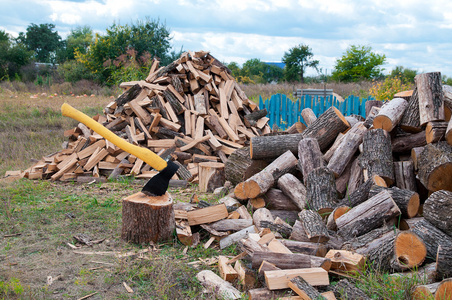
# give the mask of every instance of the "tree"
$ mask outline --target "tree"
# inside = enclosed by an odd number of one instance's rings
[[[60,63],[67,60],[71,60],[75,59],[75,52],[78,51],[82,54],[86,54],[89,47],[93,42],[93,34],[92,29],[88,26],[79,26],[74,29],[72,29],[70,33],[64,41],[62,42],[63,44],[60,50],[57,54],[58,60]]]
[[[400,77],[403,82],[406,83],[414,83],[414,79],[417,74],[417,72],[418,71],[407,68],[406,68],[402,66],[396,66],[392,71],[390,75],[392,77],[396,77],[396,76]]]
[[[89,47],[86,53],[76,49],[76,58],[80,62],[96,76],[97,80],[106,83],[113,84],[117,83],[111,81],[111,74],[118,68],[123,67],[122,61],[128,50],[133,50],[136,61],[140,66],[144,66],[150,62],[152,57],[158,57],[161,61],[161,65],[169,64],[175,53],[168,53],[171,47],[170,42],[171,38],[169,29],[158,20],[151,20],[147,19],[144,21],[139,21],[135,24],[129,25],[124,25],[114,24],[107,29],[105,35],[96,34],[95,40]]]
[[[336,60],[335,70],[332,73],[333,80],[346,82],[363,80],[375,79],[382,76],[382,71],[385,70],[379,67],[384,64],[387,56],[374,53],[370,46],[356,45],[351,45],[346,51],[346,52],[341,58]]]
[[[18,77],[18,75],[22,66],[28,64],[32,53],[29,51],[22,45],[15,43],[13,39],[4,31],[0,29],[0,81],[3,80],[16,77],[16,73]]]
[[[38,62],[53,63],[55,62],[56,52],[61,46],[61,38],[56,30],[54,31],[56,25],[48,23],[37,25],[33,23],[27,27],[26,33],[20,32],[17,41],[20,43],[24,44],[28,50],[31,50],[35,52],[35,57]]]
[[[309,67],[319,70],[318,69],[319,60],[313,60],[313,55],[312,51],[309,46],[301,44],[292,48],[287,52],[285,52],[282,61],[286,64],[285,69],[285,79],[288,81],[299,81],[304,84],[304,78],[305,70]]]

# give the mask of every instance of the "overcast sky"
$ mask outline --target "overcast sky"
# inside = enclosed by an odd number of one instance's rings
[[[1,0],[0,21],[0,28],[16,37],[20,31],[24,32],[29,24],[53,23],[61,36],[65,38],[70,30],[78,26],[88,25],[96,32],[101,33],[114,22],[124,24],[148,17],[162,20],[172,32],[172,44],[176,50],[206,50],[223,62],[235,61],[241,64],[252,57],[271,62],[279,62],[287,50],[299,44],[305,44],[311,47],[315,59],[320,60],[320,66],[330,74],[336,62],[350,45],[368,45],[376,52],[387,55],[387,63],[384,67],[387,73],[398,65],[424,72],[441,71],[444,76],[452,77],[452,1],[448,0],[360,0],[266,0],[116,0]]]

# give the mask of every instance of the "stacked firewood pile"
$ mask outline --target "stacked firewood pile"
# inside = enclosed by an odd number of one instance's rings
[[[371,299],[347,280],[351,273],[367,266],[394,273],[393,277],[416,274],[426,282],[412,291],[414,300],[437,294],[435,299],[450,299],[452,295],[452,202],[452,147],[450,114],[452,101],[449,87],[442,87],[440,73],[427,73],[416,76],[416,87],[408,99],[396,98],[381,106],[382,102],[370,102],[366,119],[346,118],[335,108],[331,108],[317,118],[312,117],[303,133],[253,137],[249,148],[238,149],[230,158],[242,173],[249,172],[243,179],[235,176],[226,177],[236,185],[233,192],[221,199],[219,204],[202,208],[188,205],[176,207],[177,234],[181,242],[189,246],[199,242],[199,226],[212,235],[205,247],[217,239],[221,249],[237,243],[243,253],[233,258],[219,256],[218,261],[220,277],[209,271],[201,271],[197,277],[205,286],[232,299],[236,299],[240,293],[229,283],[237,280],[248,292],[250,299],[268,299],[281,296],[291,290],[301,299]],[[331,276],[343,278],[334,288],[329,286]],[[250,171],[257,160],[266,165],[263,169]]]
[[[98,115],[93,118],[118,135],[133,144],[148,148],[164,158],[176,161],[181,165],[177,174],[179,179],[197,183],[199,178],[203,178],[200,183],[202,191],[212,191],[211,181],[224,182],[224,164],[231,153],[247,144],[252,137],[259,136],[270,132],[266,110],[259,110],[256,104],[249,100],[225,66],[206,51],[194,52],[189,51],[182,54],[180,58],[167,66],[159,68],[159,61],[154,59],[149,75],[145,80],[134,82],[124,82],[119,86],[125,89],[123,94],[104,108],[104,115]],[[54,180],[66,180],[91,181],[93,176],[101,179],[112,178],[122,174],[145,178],[151,177],[156,173],[141,160],[123,151],[80,123],[77,127],[66,131],[65,135],[68,139],[62,151],[45,157],[31,168],[22,173],[26,178],[50,178]]]

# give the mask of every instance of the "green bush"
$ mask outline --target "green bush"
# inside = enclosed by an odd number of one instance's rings
[[[58,66],[57,72],[66,82],[70,82],[73,83],[77,81],[84,80],[92,80],[93,76],[91,72],[85,67],[85,65],[75,60],[69,60]]]

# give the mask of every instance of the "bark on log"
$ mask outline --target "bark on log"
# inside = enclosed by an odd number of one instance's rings
[[[409,190],[396,188],[398,187],[387,188],[375,185],[373,185],[369,192],[369,197],[372,197],[385,190],[388,191],[400,210],[404,218],[412,218],[416,216],[419,209],[420,201],[418,193]]]
[[[285,295],[285,292],[276,290],[272,291],[267,288],[258,288],[256,289],[252,289],[248,291],[248,294],[249,300],[269,300],[278,299],[284,295]]]
[[[426,137],[426,133],[423,131],[416,133],[412,134],[408,134],[400,136],[396,136],[396,137],[392,139],[392,151],[398,153],[411,151],[412,148],[425,146],[427,144]]]
[[[255,160],[262,159],[268,159],[277,157],[282,154],[286,151],[289,150],[296,155],[298,152],[298,143],[303,137],[302,133],[299,134],[290,134],[270,136],[258,136],[251,138],[250,147],[250,155],[251,159]]]
[[[304,108],[301,113],[301,115],[307,127],[309,127],[317,118],[315,114],[311,108]]]
[[[323,158],[325,162],[329,162],[329,161],[333,155],[337,148],[341,143],[345,135],[344,133],[339,133],[331,146],[325,153],[323,156]]]
[[[355,154],[358,149],[358,146],[362,143],[365,132],[366,133],[367,129],[362,122],[359,122],[348,131],[345,135],[340,144],[334,153],[329,162],[327,166],[334,174],[337,179],[343,172]]]
[[[342,279],[333,287],[333,291],[337,299],[346,300],[351,299],[370,300],[371,298],[366,295],[362,290],[358,289],[355,285],[351,283],[346,279]]]
[[[306,125],[300,122],[296,122],[285,131],[289,134],[301,133],[306,129]]]
[[[274,219],[272,216],[271,212],[266,208],[259,208],[261,209],[257,209],[253,214],[253,222],[259,231],[263,228],[260,224],[262,220],[263,221],[268,221],[274,223]]]
[[[368,180],[360,185],[355,191],[350,194],[346,195],[337,205],[338,206],[345,206],[354,207],[362,203],[368,199],[369,192],[374,182],[372,179],[368,179]]]
[[[303,242],[286,239],[281,239],[280,242],[290,250],[294,253],[300,253],[309,255],[314,256],[324,257],[327,252],[327,248],[324,244],[308,242]]]
[[[336,219],[338,218],[349,211],[351,208],[347,206],[339,206],[334,209],[328,217],[327,222],[327,229],[335,231],[337,230]]]
[[[264,260],[265,261],[272,264],[281,269],[307,268],[311,268],[311,259],[309,255],[297,253],[278,253],[272,252],[254,251],[252,258],[252,268],[257,270]]]
[[[309,238],[306,233],[302,224],[299,220],[296,220],[294,225],[292,229],[292,233],[289,239],[301,242],[311,242]]]
[[[353,208],[345,214],[338,218],[336,222],[338,229],[338,234],[345,238],[351,238],[355,236],[359,236],[381,226],[386,222],[401,214],[400,210],[392,198],[389,192],[383,190],[382,192]]]
[[[383,129],[373,129],[368,131],[367,131],[363,139],[363,151],[360,163],[362,167],[367,173],[369,179],[374,175],[379,175],[390,185],[394,182],[393,161],[391,143],[388,135]],[[366,176],[364,176],[365,180]]]
[[[370,101],[366,101],[365,106],[365,114],[366,118],[370,115],[370,111],[371,111],[373,107],[380,108],[382,107],[383,103],[382,101],[378,100],[368,100]]]
[[[121,238],[126,241],[138,244],[165,241],[171,239],[175,228],[175,223],[173,205],[172,199],[169,193],[159,196],[146,196],[142,191],[125,198],[122,202],[122,225]]]
[[[309,174],[306,183],[306,202],[309,209],[313,210],[322,214],[332,211],[336,205],[338,200],[336,191],[335,180],[333,173],[329,169],[325,167],[321,167],[314,170]]]
[[[136,84],[127,90],[116,99],[115,101],[117,105],[117,111],[120,106],[122,110],[123,108],[123,106],[134,99],[141,93],[142,89],[139,84]]]
[[[400,126],[404,131],[412,133],[416,133],[421,131],[420,119],[419,112],[419,101],[418,94],[416,86],[413,92],[413,93],[408,102],[408,105],[404,113],[401,121],[400,122]]]
[[[296,204],[292,201],[292,199],[285,195],[282,191],[278,189],[272,188],[263,196],[264,199],[266,204],[266,208],[270,210],[281,210],[294,211],[298,211],[300,210]]]
[[[252,220],[244,219],[225,219],[206,225],[213,229],[220,232],[227,231],[239,231],[243,229],[247,228],[253,225],[253,221]]]
[[[434,192],[442,189],[452,191],[452,173],[452,147],[445,142],[439,142],[436,144],[428,144],[421,153],[418,160],[418,176],[421,182],[429,191]]]
[[[245,122],[247,121],[250,126],[254,126],[259,119],[266,116],[268,112],[267,113],[267,109],[263,108],[265,109],[255,111],[251,113],[244,116]]]
[[[247,180],[237,185],[234,191],[236,197],[243,200],[251,198],[255,198],[260,195],[266,193],[273,185],[278,178],[285,174],[294,169],[297,163],[297,159],[290,151],[286,151],[260,172],[254,175]]]
[[[335,181],[336,189],[338,194],[338,198],[343,198],[346,194],[346,193],[348,186],[347,187],[350,177],[351,173],[351,169],[354,161],[350,161],[343,172]]]
[[[443,121],[445,116],[444,115],[444,105],[442,88],[441,81],[441,72],[432,72],[428,73],[420,74],[415,77],[415,81],[418,93],[419,101],[420,124],[422,126],[429,122],[436,121]]]
[[[452,192],[444,190],[433,192],[425,202],[423,206],[423,214],[425,219],[442,231],[452,237]]]
[[[291,201],[295,204],[298,210],[304,210],[306,203],[306,195],[307,193],[306,188],[293,174],[287,173],[279,178],[277,182],[279,188],[285,195],[289,197]]]
[[[288,224],[283,221],[282,222],[284,223],[280,224],[276,223],[276,220],[273,222],[262,220],[264,221],[260,221],[260,226],[263,228],[267,228],[271,230],[273,232],[279,233],[283,238],[287,238],[291,235],[292,229],[292,227]]]
[[[363,173],[362,168],[359,163],[359,156],[353,161],[350,172],[350,177],[347,186],[347,191],[346,195],[351,195],[355,190],[359,188],[364,181]]]
[[[416,192],[417,191],[415,175],[414,170],[414,165],[413,161],[409,160],[410,161],[404,161],[394,162],[394,169],[395,183],[398,188],[409,190]]]
[[[325,224],[323,220],[321,215],[315,211],[309,210],[302,210],[299,214],[300,219],[301,223],[310,242],[322,243],[326,243],[330,238]]]
[[[321,295],[316,289],[307,282],[300,276],[296,276],[298,277],[293,278],[289,281],[288,286],[294,291],[303,299],[309,299],[326,300],[326,298]]]
[[[364,122],[364,126],[369,129],[372,127],[374,118],[377,116],[380,110],[380,107],[373,106],[375,107],[372,107],[369,113],[370,114],[366,114],[367,116]],[[382,101],[378,101],[378,102],[382,104]],[[367,104],[369,101],[366,102],[366,103]]]
[[[213,272],[209,270],[203,270],[196,275],[196,277],[206,289],[209,293],[213,293],[215,298],[218,297],[225,299],[237,299],[241,298],[241,293],[237,289],[232,286],[232,284],[224,280],[217,275]]]
[[[316,139],[312,138],[305,138],[299,141],[298,148],[298,155],[299,159],[298,166],[302,173],[304,181],[306,184],[306,179],[309,173],[313,170],[317,168],[325,166],[323,156],[318,143]]]
[[[438,248],[441,244],[445,249],[447,248],[452,249],[452,238],[426,220],[425,218],[416,218],[411,220],[407,220],[411,231],[418,235],[423,241],[426,246],[427,250],[427,255],[430,259],[434,259],[436,257]]]
[[[436,270],[438,278],[444,278],[451,277],[452,275],[452,248],[440,245],[439,245],[436,257]]]
[[[390,133],[400,121],[402,118],[404,112],[408,105],[407,101],[401,98],[395,98],[388,102],[383,105],[380,110],[378,114],[374,119],[373,123],[373,127],[376,129],[380,128]]]
[[[230,181],[234,186],[237,184],[246,180],[266,167],[268,163],[262,160],[251,159],[250,152],[250,147],[244,147],[234,151],[228,158],[228,160],[225,164],[225,180]]]
[[[291,211],[287,210],[271,210],[272,217],[276,219],[278,217],[280,218],[289,224],[294,224],[298,217],[298,211],[294,210]]]

